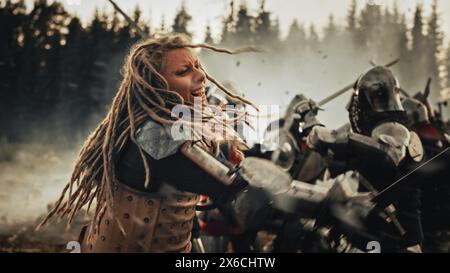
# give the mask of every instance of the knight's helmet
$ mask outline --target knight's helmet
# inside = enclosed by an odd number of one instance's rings
[[[381,66],[377,66],[372,68],[358,78],[353,87],[354,91],[347,107],[348,112],[353,131],[364,134],[370,134],[371,130],[380,122],[386,120],[404,121],[405,117],[405,111],[400,100],[400,87],[397,79],[389,68]]]

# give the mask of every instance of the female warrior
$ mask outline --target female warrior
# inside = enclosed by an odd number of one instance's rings
[[[245,103],[249,102],[232,94],[205,71],[192,49],[200,47],[231,54],[239,53],[200,44],[192,44],[183,35],[172,35],[144,40],[132,47],[123,68],[123,79],[107,116],[90,136],[81,150],[72,175],[55,206],[41,225],[46,223],[53,215],[67,216],[70,223],[75,214],[87,204],[87,212],[94,202],[96,208],[92,221],[80,234],[83,252],[189,252],[191,248],[191,231],[199,194],[206,194],[218,203],[225,204],[248,184],[237,175],[230,173],[232,166],[220,150],[219,141],[211,134],[199,132],[195,123],[223,124],[227,135],[237,136],[226,124],[208,111],[196,109],[193,101],[200,100],[202,105],[206,106],[205,85],[208,79],[230,96]],[[174,138],[170,128],[180,120],[185,125],[191,125],[196,141]],[[201,118],[193,121],[171,114],[173,108],[180,105],[196,115]],[[240,159],[243,153],[232,147],[227,158]],[[255,51],[248,48],[240,51]]]

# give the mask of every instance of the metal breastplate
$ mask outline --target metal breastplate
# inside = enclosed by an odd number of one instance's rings
[[[135,190],[121,183],[115,182],[113,186],[113,208],[102,215],[97,229],[92,221],[82,242],[82,252],[191,252],[191,233],[195,211],[195,207],[200,197],[196,194],[178,191],[165,196],[159,193],[146,193]],[[119,222],[123,229],[119,227]]]

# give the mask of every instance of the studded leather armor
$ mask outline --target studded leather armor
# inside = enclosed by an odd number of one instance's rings
[[[102,216],[98,226],[92,223],[88,227],[82,243],[82,252],[130,252],[134,253],[141,252],[191,252],[191,233],[195,211],[195,206],[199,199],[198,194],[178,191],[165,195],[158,193],[147,193],[135,190],[117,181],[113,186],[113,200],[114,206],[111,211],[106,211]]]

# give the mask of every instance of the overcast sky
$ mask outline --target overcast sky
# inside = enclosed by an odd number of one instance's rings
[[[266,9],[272,12],[273,16],[279,18],[282,37],[286,35],[291,22],[296,19],[308,25],[313,22],[320,28],[324,26],[327,22],[329,14],[333,13],[338,23],[345,19],[345,16],[352,0],[266,0]],[[185,0],[186,5],[188,12],[192,15],[193,19],[190,25],[190,30],[194,35],[194,41],[200,41],[203,39],[206,25],[209,22],[212,28],[213,37],[216,39],[220,38],[222,16],[228,12],[229,0]],[[175,14],[181,5],[182,0],[117,0],[117,2],[129,15],[137,4],[142,8],[144,20],[150,20],[153,27],[160,25],[162,16],[164,13],[166,25],[171,25]],[[85,22],[91,18],[96,7],[101,10],[112,11],[111,4],[106,0],[59,0],[64,4],[68,10],[77,14]],[[397,0],[399,8],[401,11],[406,13],[409,23],[413,17],[416,3],[423,3],[425,8],[425,15],[429,14],[430,4],[433,0]],[[441,27],[446,33],[450,33],[450,1],[446,0],[439,0],[438,5],[441,16]],[[378,4],[383,5],[393,6],[394,0],[357,0],[359,8],[363,7],[367,1]],[[246,4],[251,11],[259,10],[260,0],[245,0]],[[236,0],[237,5],[244,1]],[[27,0],[30,4],[34,0]]]

